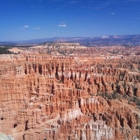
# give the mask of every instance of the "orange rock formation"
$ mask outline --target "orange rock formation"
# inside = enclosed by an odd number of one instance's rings
[[[140,138],[140,109],[138,108],[140,100],[140,72],[139,74],[140,67],[139,62],[140,58],[135,59],[131,58],[132,59],[115,58],[105,59],[92,57],[76,56],[78,57],[71,56],[67,56],[37,55],[29,54],[31,55],[20,55],[7,56],[7,60],[3,58],[6,56],[1,56],[0,65],[0,132],[10,135],[16,140],[127,140],[135,140]]]

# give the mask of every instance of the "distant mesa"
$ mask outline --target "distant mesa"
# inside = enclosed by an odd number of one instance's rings
[[[106,35],[108,36],[90,37],[63,37],[47,38],[37,39],[21,41],[13,42],[0,42],[0,45],[15,46],[26,45],[28,46],[33,45],[44,44],[50,42],[48,43],[56,42],[60,42],[64,43],[62,42],[76,43],[80,43],[81,45],[90,47],[93,46],[136,46],[140,45],[140,35],[114,35],[110,36]]]
[[[24,51],[16,47],[15,47],[13,48],[8,49],[9,51],[15,53],[20,53]]]

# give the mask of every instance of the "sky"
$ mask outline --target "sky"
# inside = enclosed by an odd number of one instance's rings
[[[140,34],[140,0],[0,0],[0,41],[15,41],[35,39],[45,38],[60,37],[93,37],[111,35],[127,35]]]

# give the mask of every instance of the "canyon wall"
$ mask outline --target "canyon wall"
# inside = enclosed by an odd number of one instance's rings
[[[54,57],[47,55],[25,55],[21,57],[13,57],[7,60],[0,60],[0,132],[10,135],[16,140],[119,140],[138,140],[140,137],[140,74],[139,58],[135,59],[110,59],[79,57],[71,57],[67,56],[59,57]]]

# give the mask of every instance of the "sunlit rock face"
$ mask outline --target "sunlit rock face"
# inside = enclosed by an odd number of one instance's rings
[[[6,59],[1,58],[0,65],[0,140],[3,137],[8,140],[84,140],[135,140],[140,138],[140,111],[138,107],[140,100],[140,78],[139,69],[140,71],[139,62],[140,59],[137,55],[137,61],[135,58],[127,57],[130,59],[116,58],[104,59],[99,57],[97,58],[89,56],[88,57],[80,56],[73,57],[69,56],[37,55],[29,55],[25,54],[20,56],[13,56]],[[86,53],[87,50],[84,48]],[[5,135],[12,135],[8,136]]]
[[[0,140],[13,140],[15,139],[10,136],[8,136],[5,134],[0,132]]]

